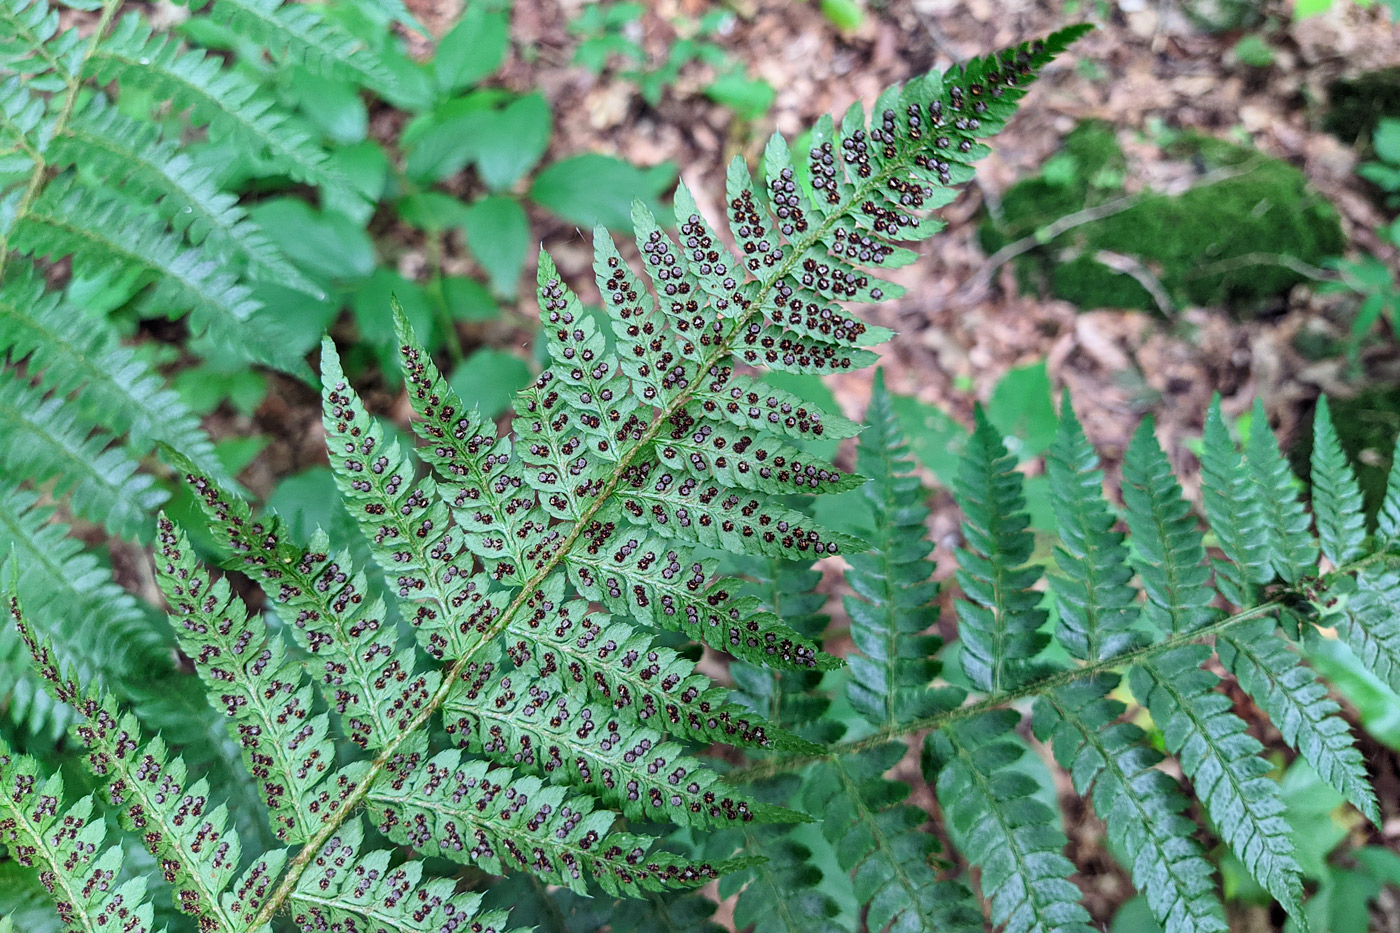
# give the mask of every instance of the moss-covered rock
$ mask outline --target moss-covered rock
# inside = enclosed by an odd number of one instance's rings
[[[1213,138],[1183,137],[1171,154],[1191,160],[1202,170],[1231,166],[1241,174],[1176,195],[1143,194],[1127,209],[1076,227],[1017,259],[1018,279],[1024,289],[1050,294],[1085,308],[1156,309],[1152,295],[1132,276],[1106,266],[1094,258],[1101,250],[1127,256],[1153,274],[1176,305],[1224,306],[1241,317],[1256,313],[1305,277],[1268,257],[1286,256],[1313,264],[1340,252],[1345,242],[1335,209],[1307,187],[1303,173],[1289,164]],[[1097,122],[1079,126],[1041,175],[1016,184],[1003,198],[1001,219],[985,221],[980,231],[981,244],[990,252],[1045,228],[1059,218],[1122,196],[1123,157],[1110,129]]]

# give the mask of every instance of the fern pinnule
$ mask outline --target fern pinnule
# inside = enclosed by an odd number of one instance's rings
[[[1055,565],[1059,572],[1049,578],[1059,612],[1054,639],[1072,655],[1083,660],[1100,660],[1126,652],[1143,640],[1133,627],[1140,614],[1124,534],[1115,528],[1118,520],[1103,498],[1104,473],[1066,394],[1061,408],[1059,425],[1045,462],[1059,542],[1055,552]]]
[[[1217,830],[1253,877],[1293,916],[1301,915],[1302,889],[1301,873],[1278,785],[1266,775],[1272,768],[1259,754],[1263,748],[1247,731],[1247,724],[1231,711],[1231,701],[1215,689],[1220,678],[1200,667],[1210,656],[1210,649],[1195,644],[1166,651],[1130,670],[1132,691],[1161,725],[1165,746],[1181,764]]]
[[[1152,418],[1142,421],[1124,457],[1122,493],[1127,512],[1127,522],[1138,556],[1133,562],[1147,597],[1143,616],[1162,632],[1192,632],[1210,623],[1217,616],[1211,605],[1210,569],[1206,564],[1203,536],[1155,435]]]
[[[1336,567],[1361,556],[1366,533],[1361,493],[1354,472],[1347,460],[1332,420],[1328,401],[1324,397],[1319,399],[1314,421],[1313,445],[1310,462],[1312,477],[1312,506],[1322,553]]]
[[[1217,649],[1222,663],[1279,729],[1285,741],[1305,759],[1320,776],[1373,823],[1379,825],[1380,811],[1366,772],[1365,764],[1339,708],[1313,670],[1288,650],[1273,619],[1262,619],[1218,635]]]
[[[1265,519],[1247,468],[1224,420],[1217,395],[1208,411],[1204,428],[1201,460],[1203,504],[1206,518],[1226,559],[1214,562],[1216,587],[1237,606],[1244,606],[1254,602],[1253,587],[1271,581],[1275,574],[1265,540]]]
[[[1023,490],[1023,481],[1001,437],[979,407],[975,416],[976,423],[958,474],[954,495],[964,515],[963,534],[967,546],[959,549],[958,581],[966,597],[957,604],[962,651],[959,658],[964,672],[975,687],[993,693],[1018,684],[1033,674],[1032,661],[1049,641],[1038,631],[1047,613],[1038,607],[1041,597],[1033,588],[1042,571],[1028,562],[1034,546]]]
[[[855,593],[842,601],[851,622],[851,637],[859,653],[846,657],[850,679],[846,692],[857,712],[873,723],[892,727],[958,704],[963,697],[951,687],[943,694],[927,689],[943,667],[937,659],[942,640],[926,633],[937,620],[937,585],[932,579],[931,545],[924,533],[929,511],[923,500],[923,487],[917,477],[881,371],[877,371],[857,453],[857,465],[870,479],[861,490],[874,522],[872,536],[878,544],[872,553],[848,554],[846,579]]]
[[[1263,540],[1268,551],[1271,566],[1278,577],[1287,583],[1293,584],[1316,568],[1318,548],[1311,534],[1311,521],[1301,501],[1299,485],[1279,447],[1278,440],[1267,427],[1267,417],[1262,401],[1257,401],[1253,410],[1252,423],[1256,427],[1250,433],[1246,451],[1247,466],[1253,481],[1255,501],[1259,503],[1264,519]]]

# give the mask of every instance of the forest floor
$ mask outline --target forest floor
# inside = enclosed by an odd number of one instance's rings
[[[1341,0],[1324,16],[1293,22],[1287,9],[1269,7],[1276,60],[1265,70],[1239,63],[1231,51],[1241,33],[1208,34],[1194,26],[1175,0],[1124,0],[1092,17],[1100,27],[1051,70],[978,168],[976,180],[942,214],[949,227],[924,249],[924,258],[897,274],[909,294],[868,313],[900,334],[882,353],[889,385],[969,422],[972,409],[1010,368],[1046,358],[1052,385],[1070,390],[1089,436],[1112,465],[1143,416],[1154,414],[1171,457],[1189,480],[1195,463],[1189,451],[1213,393],[1220,393],[1226,415],[1240,415],[1261,396],[1286,442],[1309,416],[1319,392],[1343,397],[1357,390],[1341,359],[1308,360],[1295,349],[1295,339],[1305,328],[1342,334],[1340,299],[1301,287],[1264,315],[1242,322],[1215,308],[1183,308],[1170,318],[1136,312],[1079,312],[1071,304],[1019,294],[1009,266],[992,266],[976,241],[977,222],[1014,182],[1037,172],[1080,119],[1096,118],[1111,122],[1128,159],[1128,187],[1178,190],[1192,182],[1193,167],[1167,157],[1151,129],[1158,124],[1239,138],[1302,169],[1311,185],[1338,209],[1351,248],[1396,261],[1374,232],[1386,218],[1356,178],[1355,150],[1319,128],[1327,85],[1338,76],[1400,64],[1400,31],[1378,6],[1367,10]],[[655,107],[644,103],[635,84],[607,71],[598,77],[571,62],[578,39],[568,29],[584,5],[580,0],[515,3],[512,26],[513,52],[498,80],[515,91],[541,90],[552,104],[556,122],[551,155],[603,150],[644,166],[671,161],[713,217],[729,160],[737,153],[754,162],[773,129],[793,137],[823,113],[839,113],[857,99],[870,105],[883,87],[1079,21],[1057,0],[922,0],[870,3],[862,27],[844,35],[810,1],[732,0],[733,28],[716,40],[732,58],[776,88],[776,103],[761,120],[746,123],[704,96],[709,66],[690,65]],[[1081,877],[1094,917],[1107,919],[1131,891],[1128,879],[1102,852],[1103,827],[1066,793],[1072,858],[1094,870]],[[630,37],[659,63],[678,34],[674,22],[693,21],[719,5],[699,0],[656,0]],[[540,212],[534,228],[566,277],[588,298],[592,249],[585,234]],[[1387,803],[1389,845],[1400,841],[1400,761],[1376,745],[1364,749],[1378,770],[1378,791]],[[831,380],[837,401],[849,416],[860,418],[869,396],[868,372]],[[451,25],[461,5],[450,0],[407,0],[408,7],[436,34]],[[1396,383],[1397,353],[1381,345],[1362,359],[1368,380]],[[935,541],[954,541],[958,518],[945,493],[936,498]],[[519,346],[531,336],[517,324],[503,323],[474,335],[483,342]],[[1240,930],[1274,930],[1273,919],[1263,911],[1234,917]],[[1266,744],[1279,748],[1278,735],[1262,724],[1255,729]],[[1400,905],[1396,908],[1380,929],[1400,929]]]

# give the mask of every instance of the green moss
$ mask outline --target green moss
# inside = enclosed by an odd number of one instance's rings
[[[1335,209],[1307,188],[1303,174],[1289,164],[1219,140],[1187,136],[1175,144],[1175,156],[1188,157],[1205,169],[1232,165],[1244,174],[1175,196],[1146,194],[1129,209],[1074,229],[1018,259],[1018,279],[1087,309],[1105,307],[1153,310],[1157,305],[1137,280],[1097,263],[1092,257],[1101,249],[1130,256],[1156,274],[1176,305],[1223,306],[1244,317],[1256,312],[1306,277],[1265,257],[1284,256],[1314,264],[1341,251],[1345,243]],[[1063,166],[1014,186],[1003,198],[1003,221],[985,223],[981,232],[982,244],[990,249],[1031,234],[1064,215],[1121,196],[1121,151],[1100,125],[1091,124],[1068,137],[1063,155],[1076,170],[1067,174]]]

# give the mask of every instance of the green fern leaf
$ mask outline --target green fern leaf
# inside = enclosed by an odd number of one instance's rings
[[[0,376],[0,460],[13,475],[55,479],[54,493],[68,493],[73,510],[82,517],[101,524],[114,534],[132,539],[149,535],[149,514],[167,497],[148,476],[137,473],[137,465],[120,446],[114,446],[111,437],[82,423],[74,410],[60,398],[44,398],[18,378],[11,370]]]
[[[1361,555],[1365,538],[1365,518],[1360,490],[1354,473],[1346,458],[1334,427],[1326,397],[1320,397],[1314,420],[1314,436],[1311,457],[1312,504],[1322,551],[1335,568]]]
[[[1400,692],[1400,575],[1389,569],[1367,568],[1356,575],[1356,592],[1350,595],[1339,612],[1327,616],[1328,621],[1336,624],[1339,635],[1368,669],[1393,689]]]
[[[1208,412],[1204,430],[1201,459],[1203,499],[1206,517],[1229,563],[1217,563],[1216,583],[1235,605],[1248,605],[1252,600],[1253,585],[1267,582],[1273,578],[1272,561],[1265,545],[1266,533],[1265,521],[1254,494],[1255,488],[1221,414],[1218,394]]]
[[[957,579],[967,598],[957,603],[962,669],[974,686],[994,693],[1028,679],[1032,661],[1049,640],[1038,631],[1048,614],[1038,607],[1041,596],[1032,588],[1042,571],[1028,562],[1034,547],[1023,491],[1023,481],[1001,437],[979,408],[975,415],[976,424],[961,463],[955,487],[955,498],[964,513],[963,535],[968,547],[958,549],[959,567]]]
[[[805,807],[811,812],[822,814],[822,832],[834,847],[841,869],[853,873],[855,898],[866,909],[866,922],[871,930],[924,931],[928,933],[982,929],[982,913],[970,890],[960,882],[938,879],[937,839],[919,829],[928,820],[925,810],[905,803],[908,785],[887,780],[882,776],[903,758],[908,749],[904,743],[889,743],[847,758],[818,764],[806,777]]]
[[[283,342],[270,322],[253,317],[261,307],[249,289],[198,251],[185,248],[160,221],[136,210],[110,196],[82,189],[60,179],[46,185],[34,206],[19,218],[10,238],[16,248],[33,255],[55,259],[67,256],[92,269],[124,268],[141,275],[154,286],[153,304],[172,314],[190,310],[192,327],[231,348],[239,356],[296,374],[306,369],[304,361],[282,348]]]
[[[15,582],[15,595],[25,603],[30,619],[42,636],[60,646],[65,657],[75,659],[74,674],[84,682],[118,690],[125,684],[153,681],[173,667],[169,638],[149,612],[112,579],[111,569],[67,533],[68,529],[52,520],[54,508],[39,505],[37,494],[5,486],[0,488],[0,552],[15,554],[24,571]],[[72,717],[66,707],[53,706],[11,627],[0,628],[0,670],[14,677],[0,693],[7,696],[7,716],[33,734],[46,733],[56,740]]]
[[[37,70],[46,77],[29,82],[34,89],[55,90],[64,86],[64,81],[76,72],[78,48],[81,39],[76,29],[60,31],[59,14],[43,0],[5,0],[0,6],[0,59],[17,71]],[[30,68],[34,64],[42,64],[40,69]],[[50,79],[46,73],[53,73]]]
[[[1075,868],[1061,853],[1067,843],[1055,813],[1031,796],[1036,788],[1034,780],[1014,766],[1026,751],[1012,736],[1020,715],[1004,710],[983,714],[929,735],[925,748],[925,769],[930,781],[936,780],[939,802],[970,860],[981,868],[981,890],[991,906],[991,922],[1011,933],[1056,931],[1091,932],[1088,913],[1079,905],[1080,891],[1067,880]]]
[[[146,898],[147,881],[139,875],[117,884],[112,883],[124,857],[120,847],[109,842],[106,827],[91,797],[84,797],[67,809],[59,810],[64,797],[64,782],[58,774],[45,778],[34,759],[19,755],[0,739],[0,839],[20,865],[38,870],[60,907],[60,917],[69,933],[151,933],[154,910]]]
[[[1400,440],[1397,440],[1395,449],[1392,453],[1392,459],[1382,503],[1377,518],[1377,537],[1388,545],[1400,540]]]
[[[1055,553],[1059,573],[1049,576],[1058,611],[1055,639],[1075,657],[1085,660],[1100,660],[1124,653],[1142,640],[1132,629],[1139,614],[1124,534],[1115,530],[1117,519],[1103,498],[1103,472],[1066,395],[1061,408],[1060,423],[1045,463],[1060,541]]]
[[[1316,675],[1285,647],[1273,620],[1263,619],[1219,635],[1217,648],[1222,662],[1279,729],[1287,743],[1299,752],[1315,771],[1372,822],[1379,826],[1380,812],[1367,776],[1365,765],[1336,704]]]
[[[235,196],[220,190],[210,170],[197,165],[181,152],[177,141],[164,139],[158,127],[133,121],[97,95],[87,105],[77,109],[61,134],[52,141],[46,153],[51,165],[59,169],[77,165],[103,183],[154,206],[160,217],[193,246],[203,246],[209,253],[245,269],[254,279],[273,282],[317,296],[321,290],[298,271],[242,208]]]
[[[868,427],[861,438],[857,454],[859,468],[871,478],[862,491],[874,523],[875,552],[848,554],[846,579],[857,595],[844,598],[844,605],[851,620],[851,636],[860,653],[846,659],[852,677],[846,692],[856,710],[873,724],[892,727],[961,703],[962,693],[954,690],[932,691],[927,687],[942,669],[936,656],[942,642],[935,636],[921,634],[935,625],[937,584],[930,580],[934,568],[924,530],[929,511],[923,503],[923,490],[900,429],[881,372],[877,371],[867,416]]]
[[[807,844],[794,838],[790,832],[773,827],[753,827],[745,830],[743,840],[748,851],[762,852],[765,858],[750,869],[747,879],[739,875],[730,875],[721,879],[718,892],[723,899],[737,894],[733,916],[736,929],[753,928],[754,933],[842,933],[843,928],[835,922],[841,909],[824,883],[823,872],[813,864],[813,851]],[[801,792],[796,777],[776,780],[759,789],[769,798],[791,800]]]
[[[1213,596],[1202,537],[1164,453],[1156,441],[1152,419],[1144,419],[1128,448],[1123,465],[1123,497],[1127,510],[1127,521],[1137,555],[1134,561],[1147,596],[1145,615],[1162,633],[1192,632],[1211,622],[1216,614],[1210,605]]]
[[[1131,670],[1130,681],[1134,695],[1144,703],[1162,728],[1166,747],[1179,760],[1221,836],[1255,879],[1301,924],[1302,881],[1278,786],[1267,774],[1271,767],[1258,753],[1262,747],[1246,730],[1246,724],[1230,711],[1230,701],[1214,690],[1219,678],[1200,668],[1211,654],[1206,647],[1191,645],[1167,651]]]
[[[1182,814],[1190,804],[1175,781],[1158,767],[1163,757],[1145,742],[1141,728],[1120,720],[1126,708],[1108,695],[1118,682],[1116,675],[1106,675],[1050,693],[1037,702],[1034,721],[1036,737],[1051,744],[1057,761],[1071,774],[1077,794],[1092,795],[1093,807],[1104,821],[1113,847],[1129,859],[1134,884],[1144,893],[1154,916],[1168,933],[1226,933],[1228,927],[1213,881],[1214,869],[1195,840],[1196,824]]]
[[[247,152],[262,155],[294,179],[352,199],[360,197],[340,174],[329,166],[327,154],[313,141],[311,134],[270,101],[249,79],[222,66],[218,60],[199,50],[182,51],[171,37],[157,36],[138,14],[124,15],[98,45],[86,63],[84,76],[101,83],[117,81],[146,89],[180,109],[189,108],[196,125],[208,126],[214,135],[236,140]]]
[[[170,615],[184,652],[201,663],[200,676],[236,725],[247,768],[260,785],[278,837],[289,842],[304,842],[313,836],[318,818],[330,810],[319,785],[327,778],[336,758],[327,736],[329,718],[313,711],[313,688],[298,665],[288,657],[281,641],[254,630],[262,625],[249,619],[243,602],[231,593],[226,579],[215,580],[191,557],[188,541],[163,514],[158,521],[157,577],[170,605]]]
[[[393,74],[353,36],[335,23],[325,19],[317,7],[278,0],[215,0],[211,6],[205,1],[191,5],[197,10],[207,9],[211,18],[258,43],[275,57],[307,65],[331,77],[344,78],[391,95],[397,87]]]
[[[121,345],[117,333],[102,320],[84,314],[56,295],[45,292],[41,281],[31,266],[11,267],[0,290],[0,347],[8,350],[12,361],[25,360],[30,374],[40,376],[42,387],[56,397],[70,396],[90,422],[127,435],[130,446],[147,452],[160,443],[167,445],[214,474],[223,477],[225,472],[197,418],[134,351]]]
[[[184,761],[170,757],[164,742],[158,737],[144,743],[142,727],[134,715],[121,713],[109,698],[95,698],[74,680],[63,677],[48,647],[38,642],[21,614],[18,601],[12,598],[9,610],[41,674],[47,679],[57,698],[75,710],[81,720],[73,732],[87,748],[86,766],[108,789],[108,799],[126,829],[138,834],[161,865],[165,880],[174,887],[176,904],[210,933],[239,933],[241,927],[221,902],[221,894],[240,862],[241,845],[237,835],[229,830],[225,808],[211,808],[207,783],[188,781]],[[186,821],[206,820],[196,838],[183,831]]]
[[[1273,432],[1267,429],[1267,418],[1262,402],[1257,400],[1253,412],[1253,425],[1246,452],[1247,465],[1253,482],[1255,501],[1259,503],[1264,517],[1266,532],[1263,538],[1273,570],[1286,582],[1295,583],[1316,568],[1318,549],[1310,531],[1311,522],[1301,501],[1299,485],[1280,449]]]
[[[376,933],[440,933],[461,928],[476,933],[500,933],[507,928],[507,913],[499,910],[480,912],[481,894],[456,893],[456,884],[448,879],[426,877],[422,861],[398,862],[390,851],[378,850],[362,855],[363,832],[358,823],[351,823],[327,840],[289,898],[292,918],[301,930],[372,931]]]

